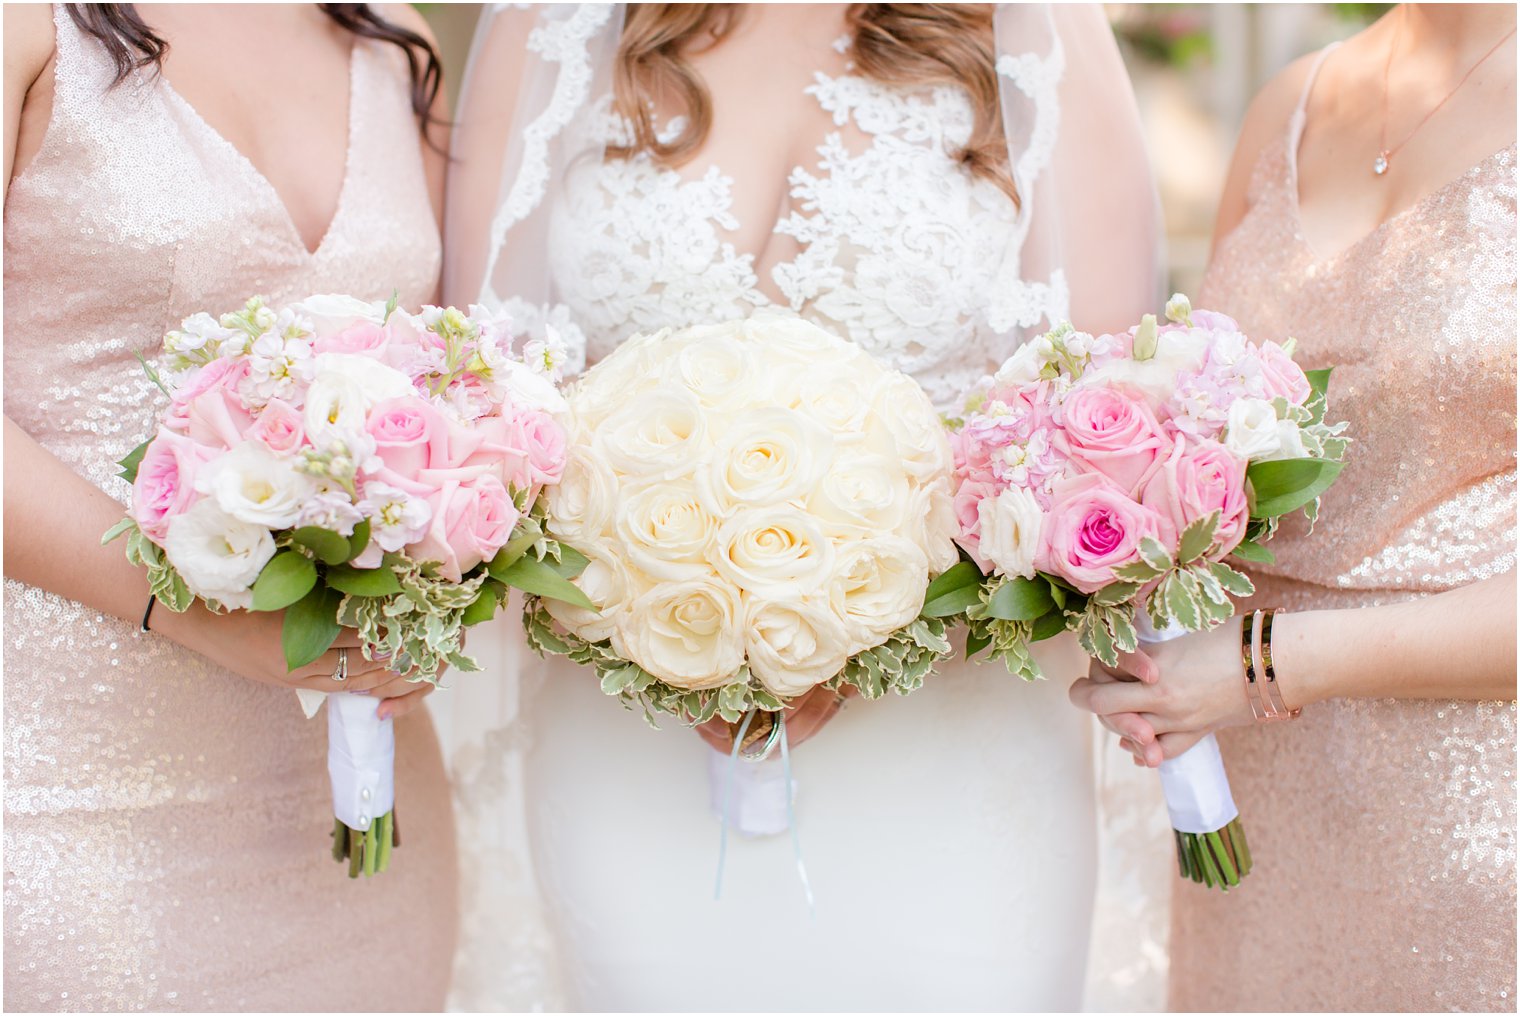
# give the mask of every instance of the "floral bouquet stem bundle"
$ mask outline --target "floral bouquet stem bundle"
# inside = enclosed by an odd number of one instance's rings
[[[542,495],[564,471],[565,433],[553,415],[563,408],[550,359],[513,357],[499,325],[433,306],[411,316],[390,305],[322,295],[279,309],[258,298],[221,317],[198,313],[166,336],[162,375],[148,368],[170,401],[155,435],[122,460],[123,476],[134,485],[130,513],[104,540],[126,535],[128,559],[146,568],[153,595],[167,608],[183,612],[198,598],[211,610],[283,611],[282,645],[289,670],[308,666],[328,651],[344,626],[356,628],[364,656],[419,681],[436,682],[444,668],[478,669],[463,649],[465,627],[491,617],[510,586],[591,606],[569,581],[584,560],[544,532]],[[375,714],[380,702],[362,695],[300,693],[328,699],[335,858],[349,860],[351,876],[385,870],[395,838],[392,728]],[[335,682],[346,678],[347,651],[339,649]]]
[[[969,652],[989,651],[1026,680],[1039,676],[1027,643],[1074,629],[1084,650],[1111,668],[1141,644],[1212,627],[1233,616],[1233,598],[1251,595],[1252,583],[1227,560],[1271,561],[1265,545],[1285,515],[1302,510],[1313,523],[1320,496],[1337,477],[1349,439],[1325,418],[1329,369],[1306,373],[1292,360],[1292,344],[1254,343],[1225,315],[1194,309],[1180,294],[1169,301],[1164,325],[1151,316],[1125,334],[1094,337],[1065,325],[1026,345],[970,395],[962,418],[953,421],[959,542],[978,568],[976,590],[965,594]],[[1249,872],[1252,861],[1212,735],[1162,768],[1163,785],[1176,832],[1183,876],[1228,889]]]

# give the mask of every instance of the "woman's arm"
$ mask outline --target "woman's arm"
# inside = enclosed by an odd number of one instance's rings
[[[1277,679],[1286,706],[1292,709],[1334,698],[1379,698],[1513,700],[1516,696],[1516,581],[1514,571],[1437,595],[1382,606],[1276,614],[1271,642]],[[1146,652],[1122,658],[1116,671],[1097,665],[1071,688],[1072,702],[1101,716],[1129,742],[1126,746],[1151,765],[1180,754],[1211,730],[1254,722],[1245,693],[1240,654],[1241,618],[1216,629],[1144,648]]]

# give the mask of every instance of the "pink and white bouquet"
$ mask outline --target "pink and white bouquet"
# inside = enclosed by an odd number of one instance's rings
[[[1074,628],[1086,652],[1112,666],[1139,643],[1212,627],[1233,615],[1231,596],[1248,596],[1254,588],[1227,560],[1271,561],[1264,544],[1285,515],[1301,509],[1314,520],[1320,496],[1337,476],[1348,441],[1342,424],[1325,423],[1327,370],[1305,372],[1292,360],[1293,343],[1253,342],[1225,315],[1193,308],[1178,294],[1168,304],[1164,324],[1151,315],[1124,334],[1092,336],[1064,325],[1027,344],[973,392],[953,427],[959,543],[984,575],[974,601],[968,604],[968,654],[985,648],[1025,679],[1039,676],[1027,644]],[[1185,875],[1228,888],[1249,870],[1249,857],[1213,737],[1161,768]]]
[[[126,534],[128,558],[147,568],[152,591],[162,605],[183,612],[198,597],[212,610],[284,611],[282,645],[289,670],[308,665],[328,651],[343,626],[357,627],[364,654],[420,681],[436,681],[443,668],[479,669],[463,651],[464,627],[491,617],[509,585],[591,606],[568,579],[584,560],[543,531],[542,495],[564,472],[566,451],[554,349],[511,352],[504,323],[433,306],[409,315],[391,303],[371,303],[341,296],[317,296],[279,309],[257,298],[220,317],[200,312],[166,335],[160,373],[147,369],[171,401],[154,436],[121,462],[134,491],[128,517],[106,534],[107,541]],[[335,804],[334,854],[356,875],[384,869],[394,836],[391,721],[376,718],[377,699],[342,694],[329,696],[330,758]]]

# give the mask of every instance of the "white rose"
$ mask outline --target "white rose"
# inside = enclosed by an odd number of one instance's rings
[[[559,413],[568,409],[568,404],[551,378],[516,360],[504,360],[493,367],[491,380],[496,394],[512,405],[519,407],[553,413]]]
[[[843,623],[824,598],[787,599],[781,602],[749,599],[744,621],[745,643],[750,670],[772,694],[785,698],[796,697],[838,674],[848,659],[848,636]]]
[[[839,605],[850,635],[850,654],[881,644],[892,633],[912,622],[921,613],[929,574],[929,562],[923,551],[906,539],[894,536],[881,536],[863,540],[849,541],[839,547],[832,591],[834,602]]]
[[[778,359],[814,366],[848,359],[859,351],[857,347],[815,324],[779,308],[766,308],[756,312],[740,325],[744,338],[762,350],[767,362],[773,363]]]
[[[700,474],[699,481],[718,510],[725,514],[736,507],[769,505],[808,497],[824,478],[832,460],[832,438],[828,431],[797,411],[773,407],[744,411],[735,417],[717,444],[709,466]]]
[[[1276,436],[1278,445],[1275,451],[1256,460],[1261,461],[1309,457],[1308,451],[1303,442],[1299,425],[1291,420],[1277,420],[1276,425]]]
[[[288,309],[311,323],[316,337],[323,337],[338,332],[360,321],[381,325],[385,320],[386,301],[365,301],[349,296],[336,294],[314,295],[292,305]]]
[[[214,499],[221,510],[243,522],[273,530],[280,530],[296,525],[301,516],[307,500],[316,496],[317,488],[314,478],[296,470],[293,460],[279,457],[257,441],[247,441],[207,464],[196,478],[196,489]]]
[[[265,526],[241,521],[220,509],[214,499],[200,501],[187,512],[174,518],[170,523],[164,544],[165,554],[192,592],[201,597],[215,600],[227,607],[248,608],[252,602],[250,587],[276,551],[274,540]]]
[[[629,564],[657,580],[672,580],[710,574],[708,555],[719,524],[690,485],[657,482],[640,488],[622,490],[614,519],[614,528]]]
[[[904,523],[911,500],[908,480],[898,462],[884,455],[872,454],[841,456],[829,470],[807,503],[809,511],[819,518],[843,527],[879,532],[896,532]]]
[[[813,517],[790,506],[742,509],[720,526],[711,552],[713,566],[730,582],[749,593],[786,597],[807,596],[825,587],[833,571],[834,548]]]
[[[1038,380],[1041,371],[1054,351],[1050,341],[1042,335],[1024,343],[1004,363],[995,374],[995,381],[1000,386],[1021,386]]]
[[[737,397],[741,397],[745,388],[754,382],[755,364],[750,349],[731,334],[714,336],[706,341],[685,346],[667,362],[664,374],[665,384],[678,386],[692,393],[705,407],[731,408]]]
[[[615,652],[675,687],[688,690],[718,687],[731,681],[744,662],[741,603],[737,589],[712,576],[658,584],[631,603],[618,619],[612,640]]]
[[[632,477],[667,480],[690,473],[706,455],[706,418],[701,406],[689,392],[661,388],[640,397],[637,401],[610,414],[597,429],[593,448],[615,472]]]
[[[910,524],[917,518],[921,523],[908,534],[927,555],[930,569],[934,573],[943,572],[958,562],[960,556],[954,539],[959,531],[959,523],[955,513],[950,481],[943,478],[918,492],[922,498],[910,510],[907,517]]]
[[[1019,576],[1031,579],[1035,572],[1035,558],[1039,545],[1044,515],[1032,492],[1025,488],[1011,487],[1001,492],[997,498],[985,498],[978,507],[981,555],[993,564],[996,573],[1008,577]]]
[[[894,439],[898,456],[906,473],[915,480],[924,481],[949,474],[952,466],[952,457],[944,426],[930,401],[916,382],[899,372],[889,372],[881,382],[877,383],[874,402],[876,413]]]
[[[616,479],[597,455],[584,443],[577,443],[572,436],[561,481],[547,488],[547,527],[558,537],[575,546],[601,539],[610,529],[613,507],[620,495]]]
[[[810,369],[803,372],[799,382],[793,382],[796,388],[796,407],[833,433],[836,444],[857,444],[868,430],[882,431],[886,427],[874,414],[872,400],[861,392],[858,373],[852,374],[842,369]]]
[[[588,610],[549,597],[541,601],[551,616],[568,630],[589,642],[599,642],[612,636],[618,621],[628,609],[628,601],[648,588],[648,584],[636,582],[618,558],[599,545],[584,545],[580,548],[588,559],[588,563],[574,583],[596,606],[597,610]]]
[[[1246,398],[1235,400],[1229,408],[1223,443],[1227,449],[1243,460],[1256,461],[1272,456],[1279,450],[1278,421],[1276,411],[1271,403],[1261,399]]]
[[[1208,350],[1209,334],[1199,329],[1171,329],[1159,333],[1157,350],[1152,358],[1142,361],[1125,358],[1114,359],[1086,372],[1078,382],[1078,386],[1101,385],[1126,385],[1155,404],[1164,403],[1175,391],[1178,372],[1185,370],[1196,370],[1201,368]]]

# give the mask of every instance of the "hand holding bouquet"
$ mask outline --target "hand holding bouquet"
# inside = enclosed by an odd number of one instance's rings
[[[968,653],[987,648],[1025,679],[1038,675],[1026,644],[1072,627],[1087,652],[1111,667],[1141,642],[1212,627],[1233,615],[1231,596],[1249,596],[1253,585],[1226,560],[1271,561],[1265,546],[1283,516],[1302,509],[1313,521],[1320,496],[1338,475],[1346,446],[1345,425],[1325,423],[1327,370],[1304,373],[1292,359],[1292,344],[1252,343],[1226,315],[1193,309],[1180,294],[1169,301],[1164,325],[1151,316],[1125,334],[1093,336],[1063,326],[1024,346],[968,399],[964,418],[955,422],[956,508],[962,546],[986,576],[968,612]],[[1212,736],[1161,768],[1185,876],[1228,887],[1249,870],[1249,857]]]
[[[130,515],[104,538],[126,534],[128,558],[146,567],[154,596],[169,609],[183,612],[198,596],[212,610],[284,611],[282,644],[291,671],[322,657],[345,625],[356,627],[366,658],[388,658],[391,670],[434,682],[445,667],[478,669],[463,651],[464,627],[490,617],[510,584],[590,605],[566,579],[579,558],[542,532],[541,494],[564,470],[565,434],[552,415],[564,407],[554,384],[553,357],[512,357],[499,325],[433,306],[413,317],[389,305],[321,295],[281,309],[256,298],[229,315],[196,314],[166,336],[162,375],[149,371],[171,401],[156,435],[123,460],[123,475],[134,485]],[[392,840],[391,730],[371,699],[339,694],[328,702],[335,805],[335,856],[351,858],[351,872],[383,870]]]

